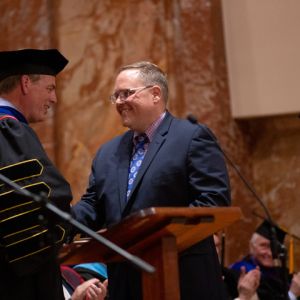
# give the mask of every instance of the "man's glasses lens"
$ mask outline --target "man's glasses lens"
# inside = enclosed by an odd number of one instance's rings
[[[119,97],[121,101],[123,101],[127,99],[127,98],[135,93],[135,90],[127,89],[123,90],[120,90],[116,92],[112,95],[111,94],[110,99],[112,102],[116,102]]]
[[[124,101],[129,97],[137,92],[147,88],[153,87],[152,86],[148,85],[150,86],[141,87],[130,89],[126,89],[117,91],[113,94],[110,97],[110,101],[115,104],[118,98],[122,101]]]

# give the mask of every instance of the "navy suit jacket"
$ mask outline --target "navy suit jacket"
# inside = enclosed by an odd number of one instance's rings
[[[230,202],[230,192],[228,176],[223,156],[217,143],[207,127],[200,124],[193,124],[186,120],[177,119],[168,112],[158,128],[149,146],[135,181],[130,197],[126,201],[126,193],[129,167],[133,146],[133,132],[130,130],[108,142],[99,149],[94,159],[88,187],[81,200],[72,208],[76,219],[96,230],[116,223],[132,212],[149,207],[165,207],[172,206],[176,207],[197,206],[227,206]],[[211,261],[212,265],[201,266],[197,267],[191,262],[191,267],[185,268],[188,264],[179,262],[182,299],[193,300],[194,292],[185,298],[183,290],[188,289],[194,291],[196,287],[184,287],[182,283],[189,274],[192,281],[196,275],[195,269],[202,269],[203,274],[198,276],[205,278],[196,278],[195,284],[199,286],[198,280],[211,281],[219,280],[218,264],[212,239],[208,239],[193,247],[182,256],[193,255],[211,255],[209,259],[203,257],[199,260]],[[210,291],[207,299],[223,299],[219,296],[213,297]],[[111,299],[135,299],[132,295],[127,297],[116,297]],[[211,288],[216,290],[216,282]],[[119,283],[118,290],[122,290]],[[215,276],[209,276],[211,272]],[[201,293],[201,299],[205,299]],[[209,287],[206,282],[205,287]]]

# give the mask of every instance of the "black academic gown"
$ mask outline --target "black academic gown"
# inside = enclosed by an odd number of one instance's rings
[[[0,298],[14,300],[20,299],[41,300],[54,300],[63,299],[59,266],[56,260],[58,250],[66,235],[66,226],[56,217],[48,212],[30,198],[18,195],[8,186],[0,182]],[[48,158],[37,136],[20,113],[10,108],[0,106],[0,173],[8,177],[23,188],[37,194],[43,191],[48,199],[61,209],[69,212],[69,204],[72,198],[71,191],[69,185]]]
[[[223,267],[222,270],[223,282],[224,282],[226,298],[228,300],[232,300],[238,297],[238,289],[237,289],[240,272],[236,270],[228,269],[230,268]]]

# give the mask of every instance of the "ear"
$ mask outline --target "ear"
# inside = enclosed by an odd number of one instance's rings
[[[31,83],[32,83],[28,75],[21,75],[20,82],[21,89],[23,93],[24,94],[28,94]]]
[[[158,103],[161,99],[162,101],[162,92],[160,87],[158,86],[154,86],[152,92],[153,97],[153,101],[154,103]]]

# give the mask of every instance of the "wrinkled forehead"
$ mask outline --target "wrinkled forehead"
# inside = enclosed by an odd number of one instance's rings
[[[133,69],[127,69],[129,70],[124,70],[119,73],[116,78],[115,83],[115,90],[120,89],[128,88],[132,88],[137,87],[143,84],[143,81],[140,75],[139,70]]]
[[[56,82],[56,77],[51,75],[40,75],[40,81],[44,82],[48,84],[55,84]]]
[[[258,233],[254,233],[252,239],[253,244],[258,246],[261,245],[267,246],[270,245],[270,240],[259,234]]]
[[[32,82],[38,84],[50,85],[55,85],[56,81],[56,77],[51,75],[42,75],[38,74],[36,75],[29,75],[30,78]],[[27,75],[21,75],[24,76],[29,76]],[[30,77],[32,76],[37,76],[35,77]]]

